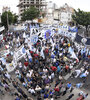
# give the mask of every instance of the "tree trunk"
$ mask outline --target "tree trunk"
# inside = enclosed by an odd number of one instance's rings
[[[86,26],[86,36],[88,36],[88,26]]]
[[[88,26],[86,26],[86,32],[88,32]]]

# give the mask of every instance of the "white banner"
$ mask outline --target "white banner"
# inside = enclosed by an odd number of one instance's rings
[[[3,40],[3,34],[0,35],[0,40]]]
[[[26,55],[26,51],[23,44],[22,46],[21,46],[21,47],[16,50],[15,50],[14,54],[14,58],[17,62],[21,59]]]
[[[10,50],[9,49],[7,50],[0,51],[0,57],[6,58],[7,54],[9,54]]]
[[[30,32],[31,30],[30,35],[32,35],[38,34],[39,31],[38,28],[32,28],[31,27]]]
[[[1,27],[0,28],[0,32],[1,32],[6,28],[3,26]]]
[[[64,31],[60,29],[59,28],[59,32],[57,32],[63,36],[65,36],[72,39],[74,42],[74,40],[76,36],[76,32],[72,33],[73,32]]]

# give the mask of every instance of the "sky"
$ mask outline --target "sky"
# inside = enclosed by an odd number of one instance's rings
[[[52,1],[57,4],[58,7],[62,6],[66,3],[70,6],[74,8],[75,9],[81,8],[79,9],[86,11],[90,11],[90,0],[46,0],[48,1]],[[0,0],[0,14],[2,11],[2,7],[5,6],[11,7],[11,11],[13,11],[13,12],[18,14],[18,7],[15,7],[18,5],[19,1],[20,0]]]

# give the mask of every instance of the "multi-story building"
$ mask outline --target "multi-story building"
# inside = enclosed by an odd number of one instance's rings
[[[65,23],[65,25],[70,23],[72,20],[72,14],[74,13],[74,9],[71,7],[70,7],[66,2],[64,6],[60,8],[60,20],[64,25]]]
[[[19,15],[23,15],[21,14],[27,9],[32,6],[35,7],[40,11],[44,11],[46,7],[46,0],[19,0],[19,6],[18,4],[19,10]]]
[[[5,6],[7,7],[3,7],[2,12],[3,13],[6,11],[10,11],[10,7],[9,7]]]
[[[47,3],[47,8],[46,15],[47,21],[46,22],[50,24],[53,23],[53,16],[54,12],[53,14],[54,11],[57,7],[57,5],[51,1],[50,1],[48,2]]]
[[[60,23],[64,24],[64,25],[68,24],[67,25],[71,22],[72,22],[72,14],[74,13],[74,9],[71,7],[66,3],[65,4],[65,5],[61,7],[57,10],[54,11],[54,19],[56,19],[60,21]]]
[[[60,9],[55,9],[53,13],[53,16],[54,20],[58,20],[59,22],[60,18]]]

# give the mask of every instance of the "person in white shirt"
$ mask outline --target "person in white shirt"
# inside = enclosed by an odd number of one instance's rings
[[[22,66],[23,67],[21,62],[20,61],[19,66],[20,70],[22,70]]]
[[[55,75],[54,72],[51,74],[51,78],[54,78]]]
[[[34,94],[35,94],[35,90],[33,88],[29,88],[28,91],[29,93]]]
[[[46,79],[47,75],[43,74],[45,75],[42,76],[43,80]]]
[[[16,70],[15,73],[16,75],[20,73],[19,70]]]
[[[86,69],[86,71],[80,75],[80,78],[87,77],[89,73]]]
[[[10,74],[6,73],[5,72],[5,76],[10,80],[11,77]]]
[[[37,90],[37,92],[41,90],[41,89],[42,88],[37,85],[35,89],[36,92]]]
[[[49,71],[45,68],[43,68],[43,72],[46,73]]]
[[[33,70],[29,70],[29,71],[26,76],[27,77],[31,77],[33,73]]]

